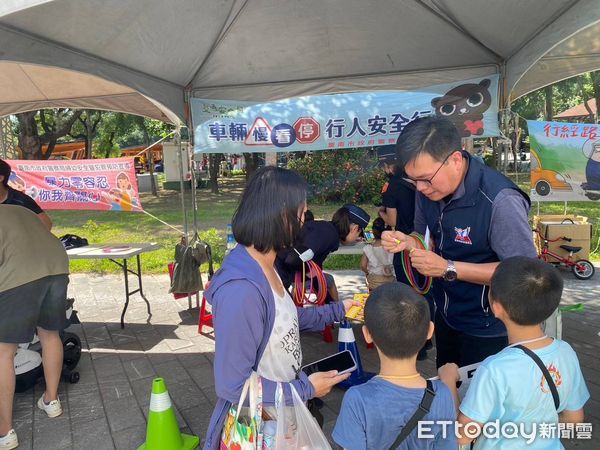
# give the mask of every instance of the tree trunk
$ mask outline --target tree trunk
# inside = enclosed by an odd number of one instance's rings
[[[490,144],[492,148],[492,154],[493,158],[492,159],[494,163],[494,168],[498,170],[499,168],[499,164],[500,160],[499,155],[498,149],[499,151],[498,140],[495,138],[490,138]]]
[[[86,134],[85,143],[85,151],[86,159],[92,159],[93,139],[92,133],[88,130]]]
[[[156,183],[154,177],[154,167],[153,152],[151,148],[146,151],[146,156],[150,178],[152,194],[153,196],[158,197],[158,193]],[[144,139],[146,147],[150,147],[150,137],[147,129],[144,123],[143,129]]]
[[[260,163],[260,154],[256,153],[243,153],[245,161],[246,178],[246,182],[249,180],[258,167]]]
[[[218,178],[219,164],[221,160],[222,156],[221,154],[217,154],[211,153],[209,156],[209,166],[210,182],[211,192],[216,194],[219,193]]]
[[[595,119],[595,123],[600,122],[600,71],[590,72],[590,76],[592,83],[593,91],[596,104]]]
[[[59,109],[53,112],[55,120],[54,123],[47,123],[44,110],[25,112],[16,115],[19,123],[19,143],[24,159],[49,159],[59,138],[65,136],[70,133],[73,123],[81,116],[82,110],[72,112],[64,109]],[[38,125],[36,121],[36,116],[39,112],[40,124],[44,130],[44,134],[40,136],[38,130]],[[42,145],[45,143],[49,144],[46,152],[42,154]],[[70,117],[67,116],[71,113]]]
[[[23,159],[29,160],[40,159],[41,155],[41,150],[42,144],[38,132],[37,124],[35,118],[37,111],[30,111],[28,112],[20,113],[16,115],[19,125],[19,131],[18,142],[22,152]]]
[[[545,120],[548,121],[552,121],[553,117],[553,95],[552,86],[550,85],[551,86],[547,86],[544,88],[545,100]]]
[[[109,158],[111,154],[112,150],[115,133],[116,132],[112,131],[109,136],[108,142],[108,146],[105,152],[105,158]]]
[[[49,159],[52,154],[58,139],[57,137],[51,137],[48,143],[47,151],[43,154],[42,154],[40,159],[47,160]]]
[[[583,83],[584,79],[584,75],[577,77],[577,81],[584,106],[588,114],[591,123],[595,123],[596,119],[595,112],[593,111],[588,103],[589,101],[590,100],[585,91]]]

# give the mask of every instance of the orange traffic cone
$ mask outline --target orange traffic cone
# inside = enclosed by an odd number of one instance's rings
[[[146,442],[140,446],[137,450],[194,450],[199,444],[199,438],[196,436],[181,434],[177,422],[170,398],[163,378],[157,378],[153,380],[147,428]]]

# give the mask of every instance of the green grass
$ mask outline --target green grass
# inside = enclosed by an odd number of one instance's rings
[[[163,224],[147,214],[140,213],[85,211],[49,211],[54,223],[53,232],[58,236],[68,233],[75,234],[86,238],[92,243],[140,243],[155,242],[163,246],[160,250],[141,255],[144,273],[166,273],[168,263],[172,261],[175,247],[180,238],[180,233]],[[243,178],[236,177],[221,180],[221,193],[213,194],[207,189],[197,190],[198,221],[201,238],[210,243],[218,266],[224,256],[226,224],[230,222],[243,188]],[[142,194],[141,199],[144,209],[149,213],[170,224],[179,230],[183,230],[183,215],[181,209],[181,195],[174,191],[162,191],[157,199],[149,194]],[[586,216],[594,225],[594,236],[592,242],[592,250],[597,247],[600,234],[598,223],[600,208],[598,202],[574,202],[568,204],[567,213]],[[79,260],[71,262],[71,272],[112,273],[122,270],[108,260]],[[325,269],[355,269],[359,267],[360,255],[332,255],[325,263]],[[330,219],[339,204],[310,204],[309,207],[317,219]],[[564,210],[564,202],[545,202],[539,205],[540,214],[562,214]],[[376,217],[377,208],[371,205],[361,205],[372,217]],[[521,173],[519,181],[522,188],[528,189],[528,180]],[[186,192],[186,206],[191,210],[190,192]],[[192,212],[188,211],[188,225],[192,228],[193,219]],[[533,203],[530,215],[537,214],[537,204]],[[600,253],[591,254],[591,259],[600,260]]]

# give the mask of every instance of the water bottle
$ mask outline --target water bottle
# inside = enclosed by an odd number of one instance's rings
[[[263,443],[262,450],[275,450],[275,438],[277,430],[277,422],[272,420],[264,422],[263,435]]]
[[[226,236],[227,241],[226,244],[226,254],[227,254],[232,250],[234,249],[237,243],[236,244],[232,230],[232,225],[228,223],[227,227]]]

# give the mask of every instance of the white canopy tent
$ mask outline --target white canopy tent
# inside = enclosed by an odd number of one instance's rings
[[[271,0],[3,0],[0,5],[0,116],[45,107],[80,107],[117,110],[173,122],[188,120],[187,101],[190,97],[266,101],[297,96],[367,90],[406,90],[500,73],[504,79],[502,97],[505,105],[514,98],[558,80],[600,67],[600,0]]]

